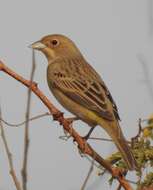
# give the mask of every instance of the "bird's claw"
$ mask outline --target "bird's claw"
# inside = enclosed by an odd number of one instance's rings
[[[82,139],[86,141],[89,139],[89,135],[88,134],[84,136],[82,136]]]

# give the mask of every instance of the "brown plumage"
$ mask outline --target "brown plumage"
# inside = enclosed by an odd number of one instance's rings
[[[48,84],[50,89],[59,102],[68,110],[75,115],[80,119],[87,123],[91,127],[95,127],[97,124],[104,128],[111,137],[121,153],[129,169],[132,170],[137,168],[136,164],[137,165],[132,153],[121,131],[118,120],[120,120],[118,112],[117,107],[110,93],[105,84],[98,73],[88,64],[81,53],[73,42],[68,38],[62,35],[50,35],[46,36],[39,41],[32,44],[32,48],[42,51],[46,56],[48,60],[47,77]]]

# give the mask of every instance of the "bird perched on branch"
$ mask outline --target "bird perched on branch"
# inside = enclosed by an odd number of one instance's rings
[[[112,139],[121,153],[123,158],[126,163],[129,170],[133,170],[137,168],[137,165],[133,155],[124,137],[119,124],[119,120],[120,120],[118,112],[117,107],[109,91],[104,82],[100,76],[85,59],[79,50],[74,43],[68,38],[65,36],[56,34],[54,35],[49,35],[44,37],[39,41],[36,42],[31,45],[32,48],[41,51],[45,55],[48,61],[47,76],[48,85],[50,89],[53,94],[57,99],[66,109],[85,122],[91,127],[90,131],[86,137],[89,137],[93,129],[98,125],[105,129]]]

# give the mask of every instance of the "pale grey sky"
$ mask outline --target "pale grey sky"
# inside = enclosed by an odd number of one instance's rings
[[[81,0],[67,0],[63,1],[55,0],[46,0],[42,1],[30,0],[25,1],[17,0],[12,1],[6,0],[1,0],[0,13],[0,21],[1,25],[0,34],[0,59],[17,72],[28,78],[31,66],[31,51],[27,46],[45,35],[55,33],[60,33],[69,36],[78,46],[88,61],[100,74],[109,88],[118,106],[120,115],[122,120],[121,125],[126,137],[129,138],[136,134],[138,118],[147,118],[152,112],[152,103],[145,84],[142,67],[137,57],[141,54],[145,56],[151,77],[153,74],[153,53],[152,24],[151,8],[152,0],[97,0],[93,1]],[[29,166],[28,189],[52,189],[77,190],[81,187],[90,165],[86,159],[79,156],[77,148],[73,144],[71,140],[64,142],[57,137],[63,134],[61,127],[56,123],[48,117],[36,121],[33,121],[30,126],[30,145]],[[1,88],[0,97],[4,119],[16,124],[25,118],[26,97],[27,89],[16,81],[0,72],[0,84]],[[23,127],[14,129],[7,127],[6,131],[18,175],[20,176],[21,163],[23,150]],[[71,115],[63,109],[52,96],[48,88],[46,81],[46,70],[47,62],[44,56],[37,52],[37,67],[35,79],[39,86],[51,100],[57,106],[68,115]],[[0,141],[1,152],[0,157],[0,190],[11,190],[15,189],[9,174],[7,161],[2,141]],[[95,170],[89,182],[87,190],[111,189],[107,183],[108,175],[101,178],[98,177]],[[32,97],[32,115],[36,115],[47,111],[46,107],[38,100],[36,96]],[[97,142],[93,145],[101,154],[105,156],[113,150],[111,143]],[[94,134],[100,136],[107,137],[102,129],[97,128]],[[74,126],[80,126],[79,131],[83,133],[89,129],[80,128],[85,125],[78,121]]]

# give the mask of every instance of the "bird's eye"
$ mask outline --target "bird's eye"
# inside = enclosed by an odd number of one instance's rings
[[[55,46],[59,45],[59,41],[55,39],[51,41],[51,43],[54,47]]]

